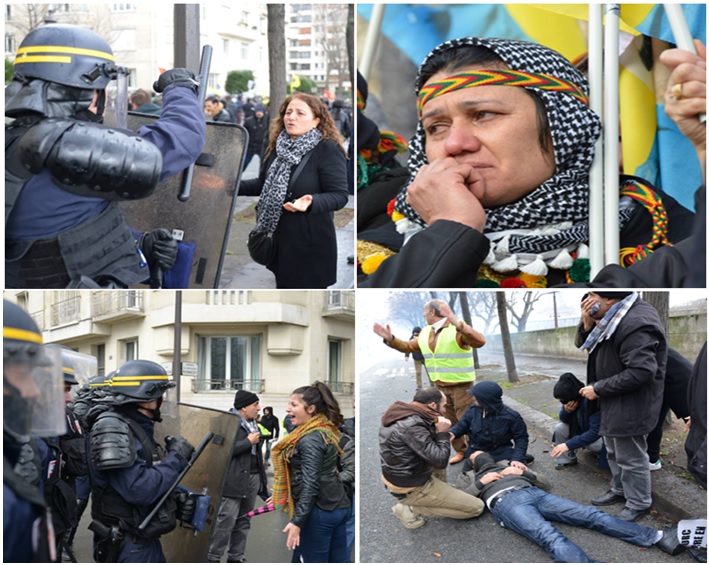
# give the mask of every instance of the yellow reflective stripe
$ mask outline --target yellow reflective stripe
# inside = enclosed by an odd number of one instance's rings
[[[75,374],[75,370],[73,368],[69,367],[62,367],[62,372],[65,373]]]
[[[16,58],[15,65],[19,64],[28,63],[71,63],[73,59],[69,56],[28,56],[20,58]]]
[[[79,55],[90,56],[106,59],[110,61],[115,61],[115,57],[109,53],[101,51],[89,49],[64,46],[28,46],[17,50],[17,56],[18,58],[25,53],[59,53]]]
[[[158,375],[156,376],[115,376],[110,380],[115,381],[119,381],[128,380],[134,381],[157,380],[169,380],[169,376],[165,375]]]
[[[3,327],[3,339],[16,339],[21,341],[25,341],[40,344],[42,344],[42,338],[41,334],[27,330],[9,327]]]

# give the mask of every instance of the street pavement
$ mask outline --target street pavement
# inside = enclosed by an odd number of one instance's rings
[[[235,214],[231,226],[228,247],[219,284],[220,288],[263,289],[276,289],[275,276],[263,266],[253,261],[249,255],[246,245],[248,234],[255,225],[255,215],[252,210],[259,197],[237,196]],[[335,213],[338,252],[337,269],[337,281],[329,289],[354,289],[355,266],[347,262],[347,258],[354,255],[354,198],[351,194],[344,209]],[[258,177],[259,160],[256,156],[243,173],[242,180]]]
[[[428,524],[417,530],[406,530],[390,510],[396,501],[382,487],[378,449],[378,433],[381,415],[395,400],[410,402],[415,392],[414,366],[399,354],[393,351],[392,358],[375,364],[359,373],[360,397],[358,408],[360,427],[358,439],[360,484],[360,562],[365,563],[399,563],[550,562],[546,552],[521,536],[499,526],[487,509],[479,518],[463,521],[439,518],[426,518]],[[527,356],[516,356],[519,374],[546,375],[554,379],[542,379],[542,385],[527,385],[507,390],[503,401],[521,413],[528,425],[530,436],[529,452],[536,457],[531,469],[549,478],[553,484],[552,493],[589,505],[590,499],[608,490],[608,476],[597,470],[592,461],[581,458],[581,464],[557,472],[549,455],[551,429],[555,421],[542,411],[544,402],[555,408],[559,405],[550,393],[555,378],[567,371],[583,376],[583,363],[561,359],[545,359]],[[655,548],[644,549],[584,528],[558,525],[559,530],[588,553],[592,559],[605,562],[694,562],[687,552],[673,558]],[[670,477],[660,484],[657,475],[660,471],[653,474],[653,498],[657,507],[658,498],[677,499],[676,503],[641,519],[640,524],[655,528],[669,527],[682,517],[677,513],[685,508],[692,517],[706,517],[706,494],[694,483]],[[501,357],[481,351],[478,381],[505,378]],[[448,483],[454,483],[462,467],[462,463],[448,467]],[[617,514],[623,506],[618,504],[603,508],[611,514]],[[657,489],[666,490],[662,496]],[[536,408],[522,402],[531,402]]]

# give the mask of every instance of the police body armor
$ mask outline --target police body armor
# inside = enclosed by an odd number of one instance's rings
[[[138,424],[124,414],[113,410],[100,414],[92,426],[90,437],[91,464],[94,470],[99,472],[132,467],[139,458],[134,439],[138,439],[142,447],[143,457],[149,467],[158,459],[158,450],[162,451]],[[100,488],[92,479],[92,518],[106,526],[118,526],[137,540],[152,540],[175,529],[177,522],[177,505],[174,497],[169,497],[146,527],[140,531],[138,527],[151,510],[153,506],[139,507],[127,503],[110,485]]]
[[[111,201],[145,198],[156,188],[162,166],[162,155],[156,147],[137,136],[104,126],[65,118],[47,118],[42,120],[20,119],[6,127],[6,196],[5,217],[7,221],[23,189],[32,176],[46,170],[50,172],[54,184],[67,192]],[[119,281],[119,286],[129,286],[145,280],[147,273],[138,270],[139,256],[137,252],[135,240],[116,205],[111,203],[104,212],[71,229],[57,235],[58,248],[64,263],[68,281],[79,279],[83,275],[100,281],[101,277],[111,277]],[[22,261],[35,241],[6,241],[8,286],[23,286]],[[62,286],[63,280],[49,286]]]

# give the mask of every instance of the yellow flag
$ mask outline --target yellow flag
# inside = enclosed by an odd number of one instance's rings
[[[293,90],[298,87],[299,87],[301,83],[300,79],[298,75],[294,73],[291,78],[290,86],[291,90]]]

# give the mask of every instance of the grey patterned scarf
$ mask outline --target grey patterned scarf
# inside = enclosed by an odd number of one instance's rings
[[[493,209],[486,209],[487,221],[484,230],[488,237],[497,232],[508,232],[505,238],[505,253],[539,253],[573,247],[587,240],[588,197],[589,191],[588,173],[593,159],[595,142],[601,131],[601,120],[589,107],[566,93],[536,89],[535,93],[541,98],[546,109],[552,136],[556,169],[553,176],[521,200]],[[549,74],[573,83],[588,95],[588,81],[563,56],[548,48],[534,43],[512,40],[469,37],[445,42],[431,51],[424,63],[433,55],[464,46],[483,46],[494,52],[513,70]],[[408,166],[412,180],[422,165],[428,163],[425,153],[425,133],[419,120],[416,132],[409,146],[410,156]],[[396,198],[396,209],[419,226],[426,226],[421,217],[406,201],[406,186]],[[418,84],[416,94],[422,85]],[[536,230],[531,233],[522,230]]]
[[[323,137],[319,129],[315,128],[294,139],[290,139],[285,130],[280,133],[276,142],[276,157],[270,166],[264,183],[258,205],[258,212],[256,230],[260,232],[274,232],[280,218],[290,179],[292,166],[299,164],[303,156],[317,146]]]

